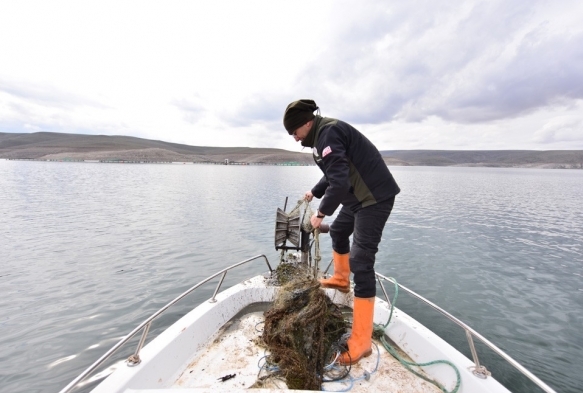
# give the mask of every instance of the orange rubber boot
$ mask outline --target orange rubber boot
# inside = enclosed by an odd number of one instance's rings
[[[349,365],[354,364],[364,357],[368,357],[372,352],[371,346],[372,341],[374,306],[375,298],[362,298],[354,297],[353,320],[351,335],[347,342],[348,346],[348,351],[341,354],[339,360],[340,365]]]
[[[323,288],[331,288],[336,289],[344,293],[348,293],[350,289],[350,282],[349,278],[350,274],[349,261],[349,254],[340,254],[334,251],[333,250],[334,272],[332,277],[328,279],[319,279],[320,283]]]

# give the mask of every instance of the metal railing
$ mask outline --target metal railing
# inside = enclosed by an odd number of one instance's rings
[[[135,352],[127,360],[129,366],[134,366],[140,363],[139,353],[144,344],[152,322],[169,308],[207,282],[220,275],[222,275],[209,302],[216,302],[215,298],[224,280],[228,271],[257,259],[263,258],[271,274],[273,270],[266,256],[261,254],[237,263],[226,268],[210,276],[187,290],[170,302],[153,314],[139,325],[90,366],[58,393],[65,393],[69,392],[98,368],[141,330],[143,329],[143,332]]]
[[[473,374],[481,378],[487,378],[490,374],[484,366],[480,365],[477,353],[473,341],[473,337],[475,337],[509,363],[522,374],[528,378],[540,388],[547,393],[556,393],[556,391],[550,387],[515,360],[480,334],[463,322],[438,306],[420,295],[392,279],[376,273],[377,279],[381,287],[383,293],[390,306],[391,302],[381,280],[382,279],[397,285],[402,289],[414,297],[420,300],[445,316],[460,327],[465,331],[468,342],[475,366],[473,367]]]

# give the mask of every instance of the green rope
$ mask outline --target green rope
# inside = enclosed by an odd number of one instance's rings
[[[388,343],[385,337],[385,331],[391,321],[398,294],[398,286],[397,282],[394,278],[390,277],[394,283],[395,291],[392,304],[391,305],[390,314],[387,323],[384,325],[378,324],[374,324],[373,337],[380,339],[381,342],[386,350],[406,368],[415,375],[432,384],[439,388],[444,393],[457,393],[461,384],[461,376],[456,366],[452,363],[446,360],[437,360],[425,363],[410,362],[404,359],[400,356],[395,348]],[[443,386],[437,382],[418,372],[411,367],[421,367],[434,365],[436,364],[445,364],[451,366],[455,371],[457,379],[454,389],[450,392]]]
[[[394,309],[394,304],[396,304],[398,296],[398,289],[399,289],[397,281],[394,278],[390,277],[393,280],[394,284],[394,291],[393,302],[391,303],[391,307],[389,317],[386,323],[383,327],[383,330],[382,335],[384,335],[384,329],[386,329],[391,321]]]

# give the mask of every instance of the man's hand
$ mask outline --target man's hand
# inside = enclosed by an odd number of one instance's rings
[[[313,195],[311,191],[307,191],[304,196],[304,200],[309,201],[307,202],[311,202],[313,198]]]
[[[313,228],[319,228],[323,220],[323,218],[319,218],[317,215],[317,213],[315,213],[311,218],[310,220]]]

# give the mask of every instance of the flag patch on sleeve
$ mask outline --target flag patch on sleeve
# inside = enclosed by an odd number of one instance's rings
[[[322,155],[322,157],[324,157],[331,153],[332,151],[331,147],[329,146],[328,146],[323,150]]]

